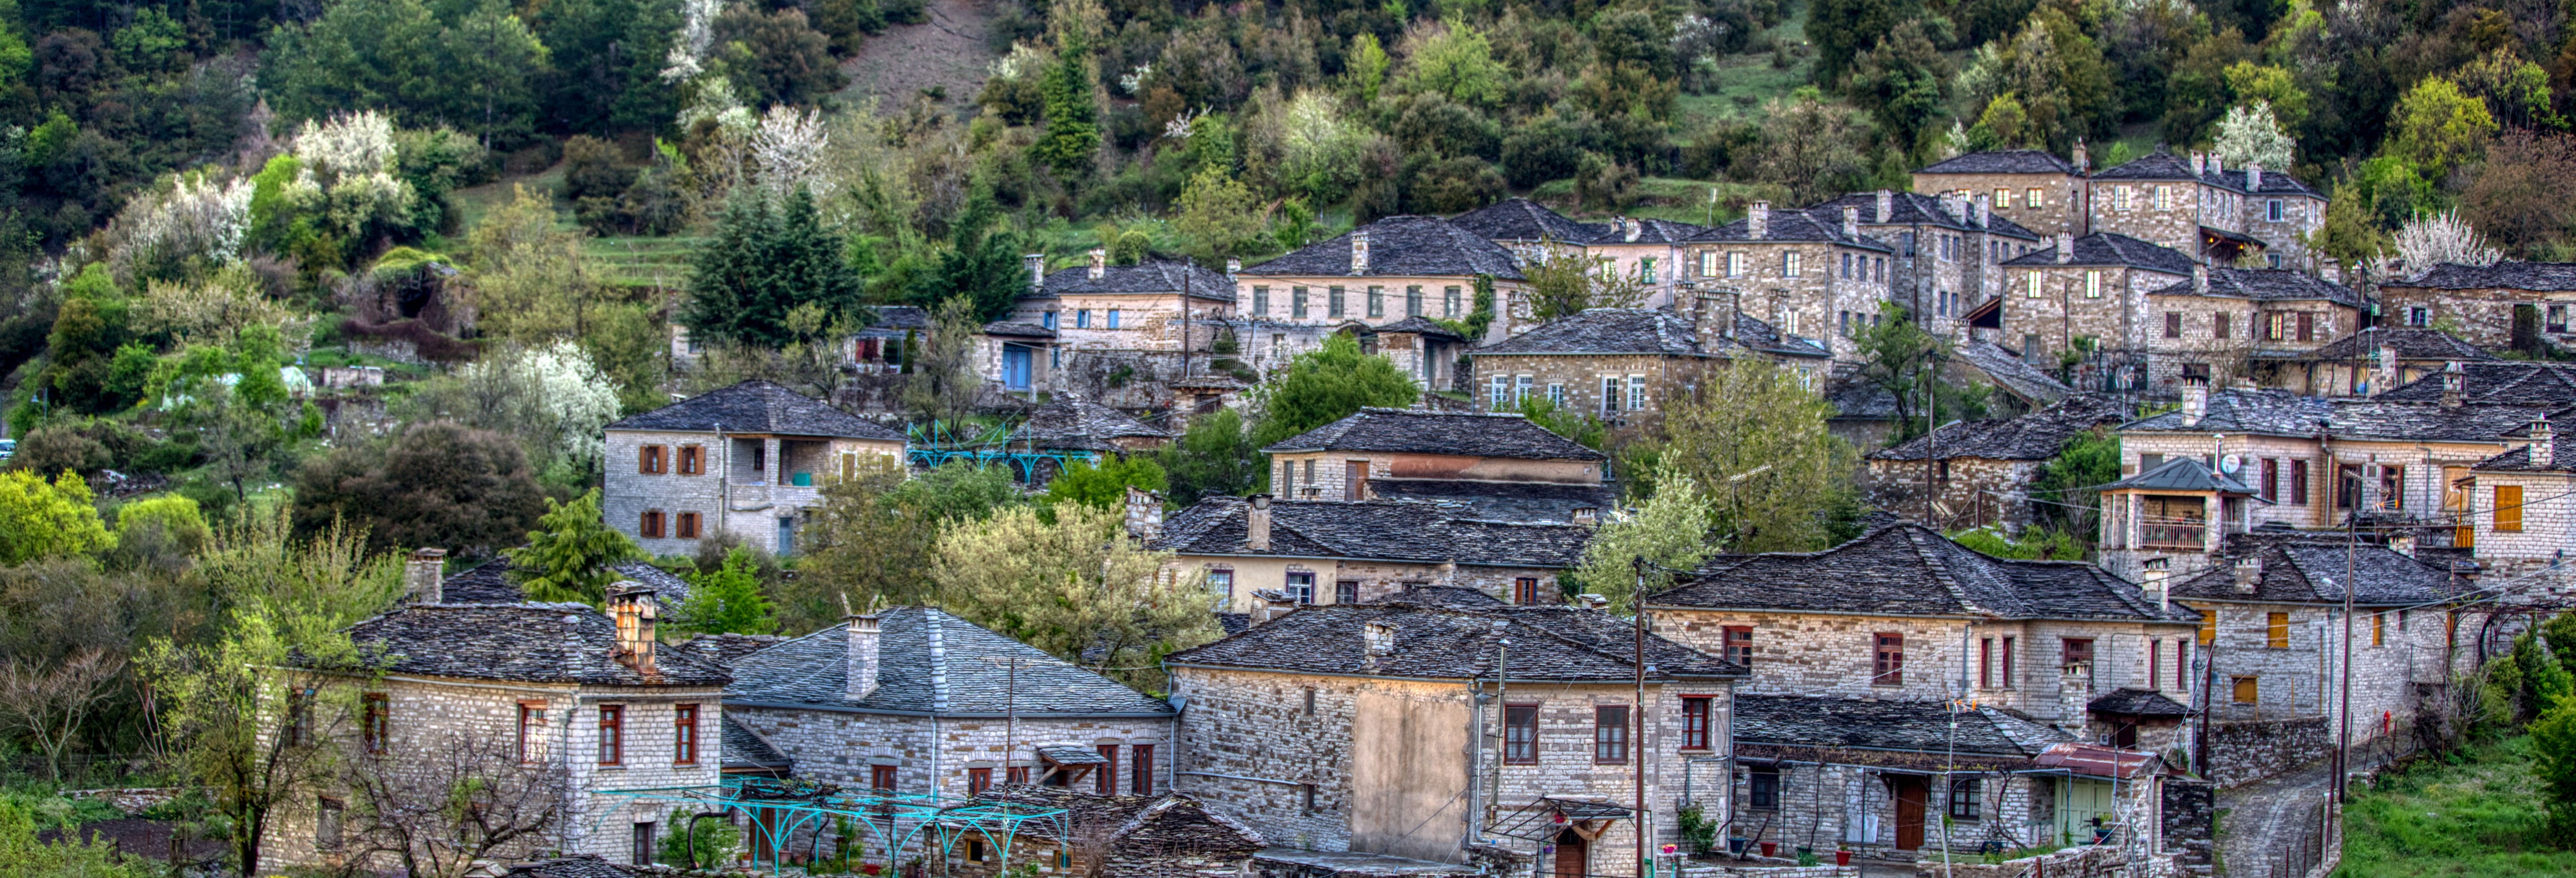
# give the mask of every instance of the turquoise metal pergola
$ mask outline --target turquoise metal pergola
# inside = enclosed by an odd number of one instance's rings
[[[765,858],[773,874],[780,869],[799,831],[809,831],[803,854],[808,865],[819,860],[824,831],[843,818],[872,838],[890,868],[902,850],[918,839],[945,858],[960,841],[980,837],[1008,863],[1012,844],[1023,828],[1034,824],[1056,840],[1070,835],[1068,810],[982,799],[961,799],[878,790],[851,790],[835,785],[769,778],[726,778],[721,785],[600,790],[592,794],[625,802],[652,801],[696,806],[702,813],[741,809],[751,814],[748,843],[755,866]],[[595,834],[606,817],[621,808],[602,808],[590,827]],[[694,817],[688,826],[674,831],[694,831]]]
[[[1014,428],[1006,423],[972,434],[951,431],[954,426],[945,420],[908,426],[907,456],[911,464],[927,468],[935,468],[951,461],[963,460],[980,467],[1001,463],[1012,467],[1022,482],[1033,481],[1038,469],[1045,461],[1054,461],[1058,471],[1073,460],[1099,464],[1099,453],[1074,450],[1041,450],[1029,447],[1012,448],[1010,440]]]

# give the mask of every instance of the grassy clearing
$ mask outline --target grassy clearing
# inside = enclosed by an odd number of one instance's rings
[[[2528,736],[2473,746],[2447,762],[2421,762],[2403,773],[2385,776],[2375,788],[2357,792],[2346,814],[2345,853],[2337,878],[2446,878],[2450,876],[2511,876],[2576,875],[2576,851],[2556,849],[2541,840],[2544,813],[2534,777]]]

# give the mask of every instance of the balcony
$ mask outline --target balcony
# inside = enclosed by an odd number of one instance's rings
[[[2193,551],[2202,551],[2206,545],[2205,539],[2206,527],[2200,523],[2141,523],[2140,528],[2140,544],[2142,548]]]

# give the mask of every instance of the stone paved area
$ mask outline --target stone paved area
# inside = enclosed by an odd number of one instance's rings
[[[2315,804],[2328,791],[2331,774],[2326,761],[2319,761],[2279,776],[2217,793],[2217,806],[2224,811],[2217,841],[2222,872],[2228,878],[2270,878],[2272,865],[2302,822],[2313,818]]]

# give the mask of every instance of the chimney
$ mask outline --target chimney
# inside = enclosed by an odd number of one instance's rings
[[[445,554],[444,549],[424,547],[412,552],[405,564],[405,583],[407,596],[414,604],[443,604],[443,566]]]
[[[1571,521],[1574,525],[1587,526],[1596,526],[1599,522],[1598,507],[1577,507],[1572,510]]]
[[[2195,424],[2206,416],[2210,388],[2208,377],[2195,375],[2187,375],[2183,377],[2182,400],[2182,412]]]
[[[1750,239],[1761,240],[1766,238],[1770,206],[1769,201],[1754,201],[1749,205],[1746,220],[1747,235]]]
[[[1088,253],[1089,259],[1088,278],[1095,280],[1102,279],[1105,275],[1107,260],[1107,251],[1102,248],[1093,248]]]
[[[2205,161],[2204,154],[2199,151],[2192,151],[2189,155],[2189,161],[2192,172],[2196,177],[2205,174]]]
[[[1043,286],[1045,273],[1045,255],[1041,253],[1031,253],[1024,255],[1024,265],[1028,273],[1031,287],[1033,291]]]
[[[1631,243],[1636,242],[1641,238],[1643,229],[1642,221],[1634,219],[1623,220],[1625,231],[1624,241]]]
[[[1231,282],[1236,280],[1242,268],[1242,260],[1238,258],[1229,258],[1226,262],[1225,272],[1228,279]]]
[[[2170,568],[2164,559],[2151,559],[2142,573],[2142,590],[2146,597],[2157,604],[2159,611],[2168,609],[2170,605],[2168,589]]]
[[[2249,595],[2255,593],[2262,578],[2262,561],[2257,557],[2248,557],[2235,562],[2233,566],[2233,589],[2235,593]]]
[[[2209,291],[2209,276],[2208,267],[2205,263],[2194,262],[2192,274],[2193,291],[2195,295],[2207,295]]]
[[[1986,228],[1991,226],[1991,196],[1981,193],[1973,196],[1973,220],[1979,228]]]
[[[2374,397],[2395,385],[2399,358],[2396,346],[2383,344],[2375,351],[2374,372],[2368,383],[2369,395]]]
[[[2246,167],[2247,177],[2247,192],[2255,193],[2260,191],[2263,168],[2259,162],[2249,162]]]
[[[2080,175],[2088,171],[2089,159],[2087,147],[2084,140],[2080,139],[2074,144],[2071,163],[2074,167],[2075,172]]]
[[[2417,539],[2415,534],[2411,532],[2402,532],[2390,536],[2389,547],[2392,552],[2409,557],[2416,557]]]
[[[1258,494],[1250,496],[1247,514],[1245,548],[1250,551],[1267,552],[1271,548],[1272,496],[1265,494]]]
[[[1369,255],[1370,233],[1364,228],[1351,232],[1351,275],[1365,275],[1369,269]]]
[[[2463,406],[2465,395],[2465,380],[2464,365],[2459,361],[2448,362],[2442,374],[2442,392],[2440,403],[2443,408],[2454,409]]]
[[[609,585],[608,592],[610,614],[616,630],[616,660],[648,676],[655,675],[654,648],[657,637],[655,629],[656,609],[653,590],[631,581],[621,581]]]
[[[1131,536],[1141,541],[1151,541],[1159,536],[1163,522],[1163,496],[1157,493],[1128,485],[1125,492],[1125,528]]]
[[[1601,610],[1606,609],[1609,601],[1606,597],[1597,593],[1586,592],[1577,596],[1586,609]]]
[[[1297,604],[1285,594],[1277,591],[1267,590],[1256,595],[1262,602],[1253,615],[1254,624],[1264,623],[1286,615],[1297,609]]]
[[[2213,176],[2223,174],[2223,159],[2214,151],[2208,154],[2207,173]]]
[[[2554,467],[2554,431],[2550,422],[2545,419],[2535,419],[2530,428],[2529,460],[2531,465],[2538,468],[2547,468]]]
[[[1714,353],[1723,339],[1733,338],[1740,309],[1740,293],[1730,288],[1714,288],[1699,292],[1694,314],[1695,322],[1694,330],[1704,352]]]
[[[1365,646],[1367,654],[1372,658],[1390,656],[1395,652],[1395,644],[1398,627],[1394,624],[1382,621],[1373,621],[1365,624],[1364,629]]]
[[[1859,238],[1858,206],[1847,205],[1842,208],[1841,215],[1841,222],[1842,234],[1847,238]]]
[[[2070,233],[2060,232],[2055,235],[2055,261],[2060,264],[2066,264],[2071,262],[2073,237]]]
[[[1876,192],[1876,204],[1875,221],[1882,224],[1892,222],[1893,208],[1893,195],[1892,190],[1882,189]]]
[[[859,701],[869,697],[878,687],[880,680],[881,615],[850,614],[844,617],[847,630],[845,693],[848,700]]]

